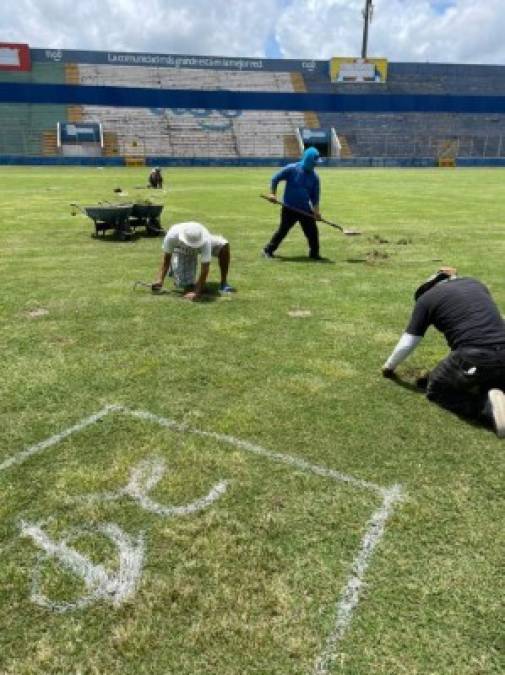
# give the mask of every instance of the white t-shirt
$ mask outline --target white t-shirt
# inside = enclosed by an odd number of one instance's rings
[[[192,255],[196,257],[200,253],[202,263],[210,263],[212,252],[211,240],[211,236],[206,228],[202,226],[205,236],[203,244],[197,248],[189,247],[183,243],[180,237],[181,232],[186,226],[196,224],[187,222],[185,223],[179,223],[174,225],[170,228],[165,236],[162,246],[162,250],[166,253],[172,253],[176,248],[185,255]]]

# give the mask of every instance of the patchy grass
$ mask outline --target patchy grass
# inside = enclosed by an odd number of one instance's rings
[[[407,497],[391,517],[366,575],[359,605],[330,666],[329,673],[448,674],[502,673],[505,669],[502,604],[505,446],[496,437],[429,404],[422,395],[380,378],[380,367],[407,323],[415,285],[442,264],[451,264],[487,283],[501,307],[505,307],[503,272],[505,199],[502,170],[321,170],[324,217],[364,233],[351,239],[321,225],[322,252],[332,264],[305,262],[306,244],[298,228],[282,244],[279,260],[266,261],[258,255],[278,223],[279,210],[257,197],[268,187],[270,169],[166,169],[166,194],[134,190],[145,181],[145,170],[2,168],[0,243],[2,369],[0,423],[0,461],[71,426],[111,402],[150,412],[196,429],[227,435],[383,486],[400,483]],[[0,474],[0,671],[7,673],[271,673],[311,673],[335,622],[335,609],[371,515],[381,502],[376,494],[256,455],[215,438],[185,433],[115,413]],[[146,289],[132,290],[134,280],[153,280],[159,264],[161,240],[142,236],[129,243],[91,237],[93,222],[80,214],[72,218],[69,204],[117,200],[116,189],[164,203],[162,225],[196,219],[231,240],[231,281],[238,291],[226,300],[190,304],[173,293],[153,295]],[[72,603],[87,593],[82,578],[47,557],[21,529],[24,522],[38,524],[53,541],[63,541],[111,574],[117,571],[117,548],[98,528],[112,522],[131,537],[144,537],[144,571],[134,594],[119,607],[103,599],[73,612],[52,611],[31,602],[34,588],[56,603]],[[160,505],[184,505],[206,494],[220,480],[229,481],[226,493],[201,512],[171,518],[148,512],[127,495],[102,501],[95,496],[121,492],[140,463],[149,458],[163,460],[167,469],[149,495]],[[442,338],[431,331],[403,369],[408,378],[433,365],[447,351]],[[219,281],[213,262],[210,282]]]

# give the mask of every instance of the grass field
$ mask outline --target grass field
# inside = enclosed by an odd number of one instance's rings
[[[159,266],[161,239],[142,236],[129,243],[91,237],[93,222],[81,215],[71,217],[69,204],[113,200],[116,186],[137,197],[148,171],[135,169],[0,168],[0,253],[2,370],[0,420],[0,673],[235,674],[287,675],[316,673],[476,675],[505,672],[504,585],[505,445],[490,432],[464,422],[428,402],[420,393],[382,378],[379,369],[407,324],[415,286],[443,263],[486,282],[500,306],[505,309],[505,172],[498,170],[321,170],[323,216],[364,233],[352,239],[321,225],[322,252],[331,263],[308,263],[301,229],[293,229],[279,251],[282,259],[269,261],[258,255],[278,223],[279,210],[257,196],[268,188],[270,169],[166,169],[166,193],[148,194],[165,202],[162,225],[194,219],[229,238],[232,254],[230,280],[238,292],[192,304],[173,292],[153,296],[147,289],[132,290],[134,280],[153,280]],[[448,350],[433,328],[399,372],[411,383],[417,371],[434,365]],[[213,262],[209,288],[215,291],[219,275]]]

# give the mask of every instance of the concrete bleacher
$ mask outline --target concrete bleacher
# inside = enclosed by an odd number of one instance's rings
[[[308,91],[315,93],[366,94],[416,94],[469,95],[505,95],[505,66],[500,66],[394,62],[388,62],[387,83],[332,83],[326,75],[318,71],[303,74]]]
[[[383,156],[439,157],[438,149],[450,140],[455,141],[456,156],[473,157],[496,157],[505,156],[505,115],[484,115],[437,113],[406,113],[402,114],[368,113],[347,113],[345,114],[320,114],[321,124],[335,127],[338,134],[344,136],[354,157]]]
[[[139,118],[139,112],[86,108],[85,119],[101,120],[105,129],[117,133],[120,148],[139,153],[177,156],[236,157],[283,157],[297,149],[297,129],[302,126],[329,128],[333,127],[351,156],[427,157],[436,158],[450,147],[459,157],[496,157],[505,156],[502,138],[505,134],[505,114],[395,113],[321,113],[308,123],[308,116],[301,113],[238,111],[226,121],[216,110],[203,117],[196,111],[143,111]],[[104,65],[78,65],[79,81],[83,84],[210,90],[329,93],[351,95],[355,94],[438,95],[472,95],[476,96],[505,95],[505,67],[495,66],[416,63],[389,63],[387,83],[331,83],[327,74],[320,70],[305,73],[232,71]]]
[[[114,132],[117,136],[120,154],[169,156],[174,157],[220,157],[227,158],[250,157],[284,157],[286,145],[296,139],[297,128],[304,125],[304,114],[289,112],[233,111],[229,112],[167,109],[159,110],[83,106],[82,111],[82,120],[102,122],[104,132]],[[90,65],[78,65],[79,82],[84,85],[100,85],[182,89],[246,91],[294,92],[293,78],[288,73],[227,71],[190,69],[172,69],[151,67]]]
[[[66,119],[67,106],[60,105],[9,104],[11,103],[0,104],[0,148],[2,154],[25,155],[34,156],[44,154],[44,134],[50,132],[55,134],[57,122]],[[61,84],[66,81],[65,68],[63,64],[48,63],[50,64],[33,64],[32,70],[27,72],[14,72],[0,71],[0,84],[7,81],[25,83],[48,83]]]
[[[323,113],[319,115],[321,126],[334,128],[349,146],[352,157],[439,157],[438,151],[451,141],[455,152],[459,157],[505,157],[505,115],[501,114],[440,113]],[[330,93],[351,95],[414,95],[487,96],[505,96],[505,67],[475,65],[404,63],[389,63],[387,82],[383,84],[369,83],[333,83],[319,73],[305,75],[306,89],[312,93]]]

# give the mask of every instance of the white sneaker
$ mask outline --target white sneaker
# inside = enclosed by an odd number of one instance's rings
[[[496,433],[499,438],[505,438],[505,395],[503,391],[499,389],[491,389],[488,393],[488,400],[490,407]]]

